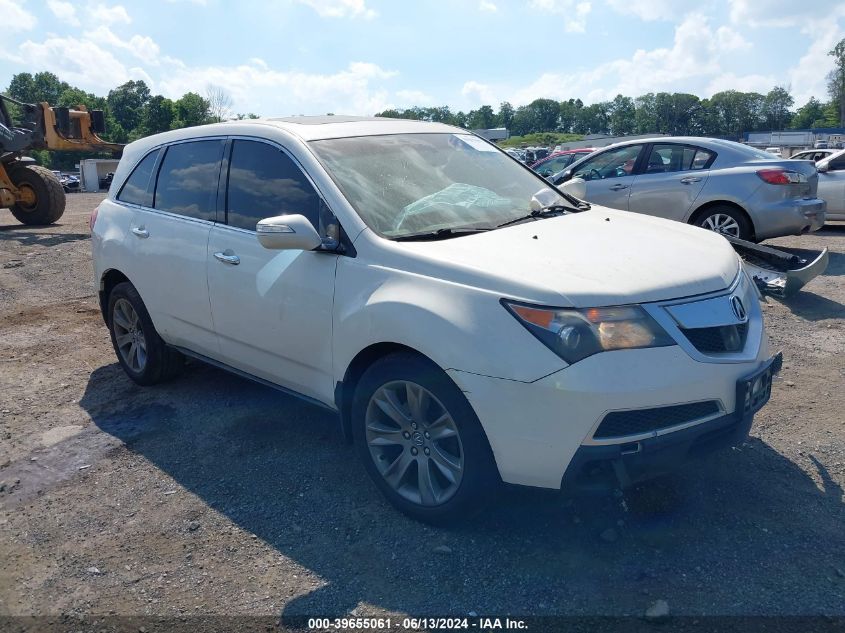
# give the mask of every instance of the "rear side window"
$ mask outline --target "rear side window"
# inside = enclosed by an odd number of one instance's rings
[[[265,143],[241,140],[234,140],[228,178],[227,211],[227,223],[234,227],[255,230],[258,220],[285,214],[300,214],[309,219],[317,229],[319,225],[320,197],[295,162],[281,150]]]
[[[169,147],[162,162],[155,191],[155,208],[161,210],[198,219],[214,221],[216,217],[216,202],[220,168],[225,142],[221,140],[205,140],[176,144]]]
[[[645,174],[663,173],[703,169],[709,166],[715,157],[714,153],[699,147],[668,144],[654,144],[645,167]]]
[[[145,156],[135,168],[118,194],[117,199],[122,202],[148,207],[152,206],[152,191],[151,178],[156,161],[161,150],[156,149]]]

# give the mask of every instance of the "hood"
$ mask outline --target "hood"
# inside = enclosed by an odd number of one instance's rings
[[[594,205],[590,211],[529,222],[497,230],[440,241],[391,243],[413,256],[426,259],[437,268],[432,273],[459,283],[478,286],[519,299],[552,305],[578,307],[605,306],[666,300],[723,290],[736,278],[740,265],[738,257],[727,240],[715,233],[673,221],[618,211]]]

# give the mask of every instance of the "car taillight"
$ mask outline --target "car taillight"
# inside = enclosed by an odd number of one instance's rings
[[[99,209],[98,205],[93,211],[90,216],[89,221],[89,229],[92,233],[96,222]]]
[[[784,185],[806,183],[807,179],[805,175],[801,173],[781,168],[774,168],[770,169],[763,169],[756,172],[758,176],[766,183],[776,185]]]

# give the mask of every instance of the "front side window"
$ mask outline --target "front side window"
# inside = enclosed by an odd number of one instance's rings
[[[216,217],[216,202],[220,168],[225,141],[215,140],[194,141],[172,145],[168,148],[161,166],[155,191],[154,205],[156,209],[198,219],[214,221]]]
[[[537,174],[523,168],[499,149],[474,135],[457,133],[410,133],[320,140],[310,142],[312,149],[363,221],[379,234],[390,238],[454,228],[492,228],[530,212],[532,196],[550,185]]]
[[[578,177],[588,181],[631,176],[636,162],[643,145],[632,145],[618,148],[604,152],[584,162],[576,168],[573,177]]]
[[[268,144],[254,141],[234,140],[228,178],[227,211],[227,223],[231,226],[254,230],[259,220],[284,214],[301,214],[310,220],[315,227],[319,229],[320,198],[314,188],[294,161],[281,150]]]
[[[152,193],[151,178],[156,161],[159,154],[160,150],[156,149],[145,156],[135,168],[118,194],[117,199],[122,202],[148,207],[152,206]]]
[[[714,156],[713,152],[698,147],[670,144],[654,144],[651,150],[645,168],[645,174],[665,173],[703,169],[710,165]]]

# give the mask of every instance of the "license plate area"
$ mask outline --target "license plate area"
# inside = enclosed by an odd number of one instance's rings
[[[758,411],[770,400],[773,379],[774,375],[779,372],[782,364],[782,353],[779,352],[768,361],[764,367],[737,382],[737,405],[736,410],[739,417],[745,419]]]

